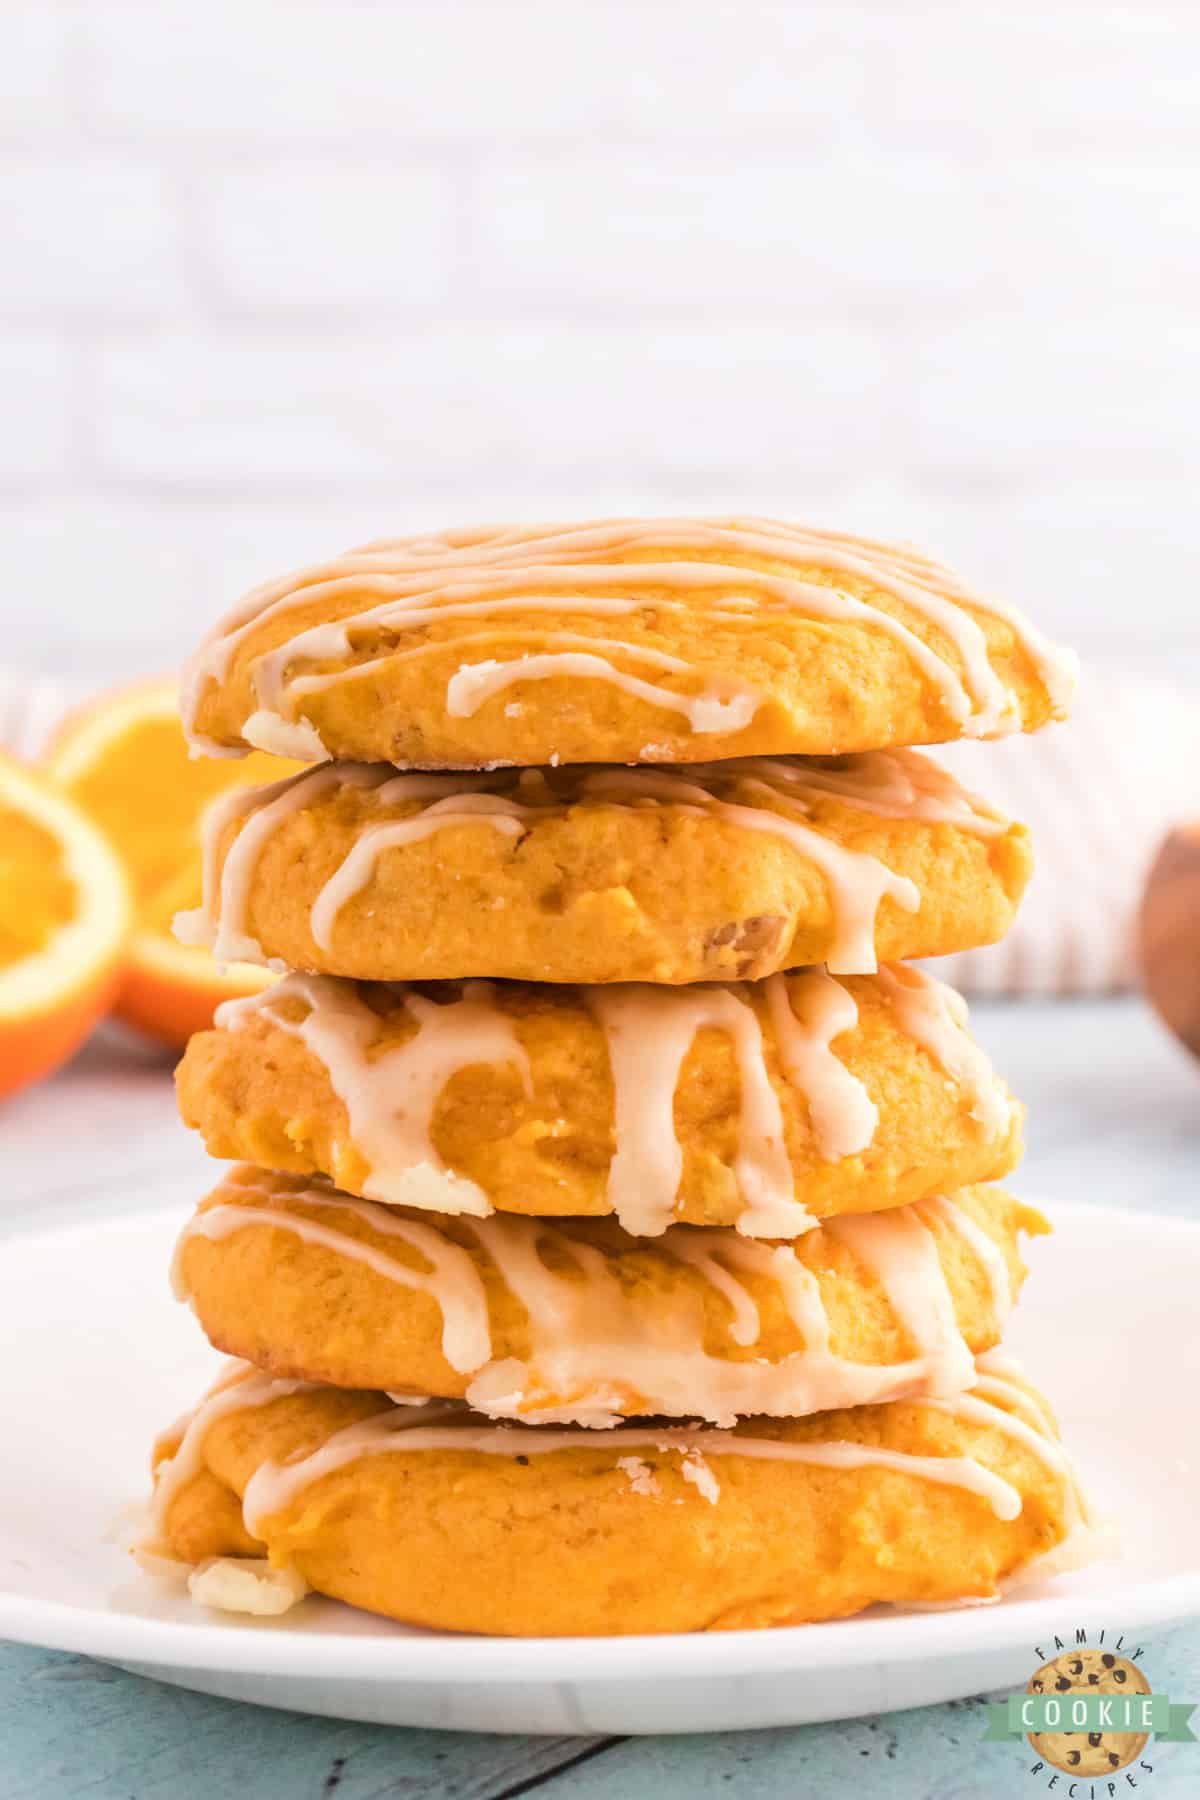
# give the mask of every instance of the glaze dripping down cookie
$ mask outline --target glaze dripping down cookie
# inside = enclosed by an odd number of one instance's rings
[[[765,519],[661,519],[469,530],[375,543],[253,590],[201,647],[187,667],[184,718],[196,746],[219,753],[257,747],[303,760],[354,759],[436,770],[604,761],[661,764],[756,754],[827,755],[1029,731],[1065,714],[1076,677],[1075,658],[1048,643],[1017,611],[969,589],[950,570],[911,549]]]

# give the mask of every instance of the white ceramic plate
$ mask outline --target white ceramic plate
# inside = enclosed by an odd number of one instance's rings
[[[777,1726],[891,1710],[1024,1684],[1050,1634],[1082,1626],[1135,1636],[1200,1613],[1200,1556],[1194,1515],[1200,1474],[1200,1336],[1195,1327],[1200,1278],[1200,1224],[1099,1208],[1057,1208],[1055,1238],[1034,1246],[1035,1268],[1010,1339],[1055,1402],[1096,1499],[1124,1532],[1121,1557],[982,1607],[935,1613],[877,1612],[844,1622],[763,1632],[602,1640],[491,1640],[404,1630],[315,1597],[278,1622],[239,1621],[207,1613],[138,1571],[104,1534],[121,1508],[142,1492],[152,1435],[198,1395],[215,1364],[190,1315],[166,1294],[166,1265],[179,1218],[161,1211],[104,1223],[11,1235],[0,1246],[0,1417],[4,1445],[0,1524],[0,1636],[90,1654],[166,1681],[233,1698],[353,1719],[444,1728],[554,1733],[667,1732]]]

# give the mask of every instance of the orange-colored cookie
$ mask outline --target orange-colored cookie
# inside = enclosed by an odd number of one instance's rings
[[[790,1420],[748,1419],[731,1432],[639,1421],[604,1431],[496,1424],[455,1405],[394,1406],[384,1394],[313,1387],[250,1374],[203,1403],[187,1428],[169,1432],[157,1445],[156,1547],[199,1568],[198,1596],[236,1606],[236,1569],[210,1559],[258,1557],[317,1591],[411,1624],[503,1635],[601,1635],[783,1625],[845,1616],[876,1602],[941,1604],[994,1597],[1003,1586],[1070,1554],[1084,1510],[1049,1409],[1023,1380],[985,1373],[972,1393],[938,1401],[900,1401]]]
[[[836,972],[867,973],[885,961],[947,953],[995,941],[1010,927],[1033,865],[1027,832],[967,794],[927,756],[897,750],[828,761],[749,759],[679,769],[567,768],[471,775],[398,774],[389,766],[334,763],[249,795],[237,792],[209,815],[204,908],[179,923],[187,938],[226,959],[250,958],[323,973],[370,979],[448,979],[481,976],[572,982],[644,980],[667,984],[746,977],[823,961]]]
[[[426,989],[292,974],[259,996],[221,1008],[216,1030],[194,1036],[177,1073],[181,1112],[214,1155],[294,1172],[325,1174],[345,1193],[447,1213],[612,1214],[634,1235],[655,1236],[673,1222],[735,1226],[747,1236],[792,1238],[818,1218],[894,1206],[1008,1173],[1019,1157],[1021,1113],[965,1029],[965,1009],[954,992],[902,964],[869,976],[839,978],[811,969],[746,985],[568,987],[507,983],[432,984]]]
[[[767,520],[621,519],[588,524],[472,530],[377,543],[255,589],[200,649],[186,671],[185,717],[198,747],[262,749],[311,761],[328,756],[433,768],[592,762],[690,762],[750,754],[832,754],[1032,730],[1067,710],[1075,660],[1050,646],[1019,614],[965,588],[951,572],[913,550]]]
[[[725,1425],[746,1414],[784,1416],[961,1388],[973,1378],[973,1355],[997,1344],[1025,1275],[1019,1234],[1047,1230],[1043,1217],[993,1186],[831,1222],[783,1246],[752,1242],[727,1229],[674,1226],[653,1240],[632,1238],[610,1219],[458,1218],[352,1199],[322,1184],[242,1165],[214,1190],[184,1229],[175,1258],[175,1283],[214,1346],[276,1375],[360,1388],[464,1399],[489,1416],[591,1423],[646,1414],[699,1418]]]

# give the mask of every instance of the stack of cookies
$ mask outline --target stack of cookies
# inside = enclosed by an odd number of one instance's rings
[[[1046,1403],[997,1348],[1024,1274],[1018,1241],[1045,1221],[995,1186],[1019,1160],[1022,1113],[971,1038],[958,996],[905,962],[995,941],[1009,926],[1031,870],[1028,837],[911,746],[1034,729],[1066,711],[1073,669],[1031,626],[913,551],[761,520],[663,520],[454,533],[378,543],[256,590],[201,648],[186,675],[184,718],[198,750],[233,755],[254,746],[313,763],[301,776],[223,799],[209,822],[204,908],[178,929],[222,958],[265,962],[283,977],[193,1039],[178,1073],[181,1112],[216,1157],[238,1160],[182,1233],[174,1278],[213,1345],[239,1360],[156,1451],[156,1538],[207,1603],[277,1611],[307,1587],[412,1624],[502,1634],[632,1633],[783,1624],[841,1616],[870,1605],[976,1601],[1077,1553],[1085,1534],[1081,1497]]]

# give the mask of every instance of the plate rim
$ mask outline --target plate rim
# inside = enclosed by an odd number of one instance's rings
[[[29,1603],[26,1623],[9,1595],[0,1595],[0,1636],[11,1642],[94,1657],[116,1663],[264,1677],[318,1677],[327,1684],[445,1685],[458,1687],[621,1680],[631,1677],[680,1680],[819,1670],[823,1674],[910,1662],[927,1662],[1034,1646],[1064,1624],[1070,1596],[1053,1596],[1001,1613],[988,1606],[952,1608],[944,1614],[906,1613],[895,1623],[906,1628],[901,1642],[880,1643],[876,1616],[767,1630],[648,1634],[606,1637],[489,1637],[443,1633],[356,1636],[205,1622],[194,1625],[84,1609],[53,1600]],[[1106,1616],[1118,1616],[1125,1633],[1170,1629],[1200,1613],[1200,1569],[1111,1590],[1102,1601]]]
[[[930,1612],[898,1609],[809,1625],[757,1630],[612,1636],[490,1637],[432,1631],[415,1634],[308,1632],[280,1623],[161,1620],[21,1594],[0,1586],[0,1637],[23,1644],[90,1655],[114,1662],[267,1677],[320,1676],[325,1682],[464,1686],[563,1681],[565,1655],[571,1659],[571,1682],[652,1676],[679,1679],[817,1669],[827,1673],[901,1661],[928,1661],[1030,1645],[1062,1625],[1071,1595],[1051,1595],[1004,1609],[969,1605]],[[1119,1581],[1105,1594],[1102,1606],[1128,1630],[1165,1629],[1200,1614],[1200,1559],[1195,1567],[1147,1581]],[[38,1248],[64,1236],[82,1240],[122,1228],[169,1227],[174,1209],[140,1206],[94,1218],[64,1220],[25,1230],[10,1216],[5,1245]],[[1058,1219],[1116,1225],[1117,1232],[1151,1230],[1191,1240],[1200,1252],[1200,1220],[1090,1202],[1062,1201],[1047,1209]]]

